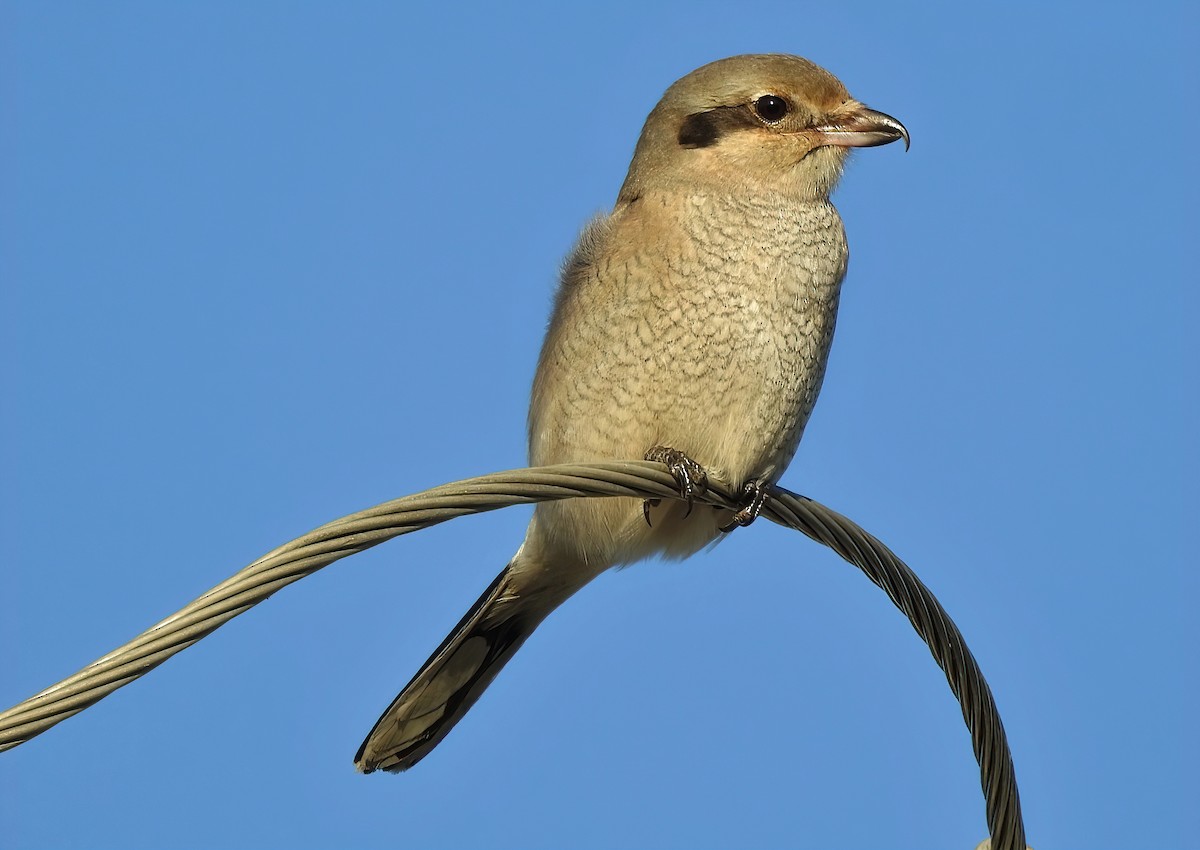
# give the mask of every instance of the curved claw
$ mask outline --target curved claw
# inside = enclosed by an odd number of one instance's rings
[[[747,527],[759,516],[769,496],[767,485],[759,481],[750,481],[743,487],[742,498],[739,509],[733,514],[730,522],[719,529],[722,533],[728,533],[739,527]]]
[[[676,449],[664,446],[653,446],[644,455],[645,460],[664,463],[675,479],[679,489],[679,497],[686,503],[685,519],[692,512],[695,496],[703,493],[707,488],[707,473],[701,465]],[[649,509],[659,500],[645,500],[642,506],[648,526],[650,523]]]

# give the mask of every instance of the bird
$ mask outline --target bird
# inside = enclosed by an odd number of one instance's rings
[[[517,553],[376,722],[354,758],[358,770],[400,772],[414,766],[441,742],[545,618],[600,573],[650,557],[686,558],[754,519],[795,453],[824,378],[848,256],[842,220],[829,200],[851,149],[910,140],[903,123],[854,99],[835,76],[807,59],[785,54],[752,54],[720,59],[690,72],[669,87],[646,120],[612,210],[587,223],[563,267],[532,387],[528,423],[530,465],[646,459],[665,463],[679,485],[679,498],[640,501],[630,497],[539,502]],[[712,481],[742,495],[736,511],[693,503]]]

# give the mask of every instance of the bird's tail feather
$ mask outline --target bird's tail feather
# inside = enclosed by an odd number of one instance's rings
[[[435,747],[472,706],[503,667],[543,619],[544,614],[508,595],[511,567],[506,567],[477,601],[378,720],[356,754],[355,764],[364,774],[380,769],[392,772],[404,771],[417,763]]]

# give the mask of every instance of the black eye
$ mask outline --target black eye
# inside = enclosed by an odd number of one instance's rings
[[[783,98],[773,95],[766,95],[759,98],[754,105],[755,110],[762,119],[769,123],[776,123],[784,118],[789,110],[789,105]]]

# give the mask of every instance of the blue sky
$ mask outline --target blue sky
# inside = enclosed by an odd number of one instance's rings
[[[905,121],[914,144],[858,152],[837,195],[853,251],[826,388],[784,484],[852,516],[909,561],[958,622],[992,685],[1014,749],[1030,841],[1037,848],[1181,847],[1195,839],[1196,671],[1197,348],[1196,12],[1179,4],[959,4],[901,10],[896,4],[612,3],[587,9],[323,4],[5,3],[0,9],[0,568],[0,704],[9,705],[79,669],[274,546],[332,518],[445,481],[523,465],[526,397],[559,263],[585,219],[612,204],[644,117],[668,84],[701,63],[740,52],[793,51],[830,68],[860,99]],[[958,708],[924,646],[885,596],[828,550],[764,522],[684,564],[652,562],[603,576],[548,620],[454,733],[420,767],[402,776],[355,774],[350,759],[377,716],[517,547],[529,510],[512,509],[415,534],[335,565],[279,594],[136,683],[0,759],[0,844],[6,847],[971,847],[986,834],[978,774]]]

